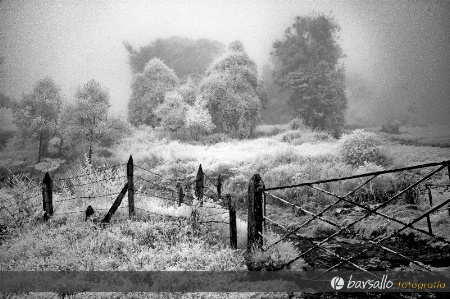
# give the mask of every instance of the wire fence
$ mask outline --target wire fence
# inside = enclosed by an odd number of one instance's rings
[[[210,198],[221,199],[220,195],[209,185],[213,185],[216,189],[218,184],[210,178],[206,178],[200,164],[196,179],[194,175],[175,178],[135,164],[130,156],[131,162],[104,166],[99,168],[89,168],[86,173],[53,179],[47,173],[41,185],[33,185],[33,195],[26,198],[12,196],[7,199],[0,199],[0,222],[20,221],[24,217],[31,217],[41,210],[45,221],[51,216],[61,216],[78,214],[87,216],[88,210],[96,200],[100,200],[95,206],[95,213],[102,211],[109,211],[101,222],[105,224],[110,222],[105,220],[109,216],[108,220],[117,209],[126,209],[130,210],[130,216],[134,216],[134,209],[139,210],[144,213],[155,214],[171,217],[187,217],[185,216],[172,216],[156,212],[142,206],[148,206],[147,201],[151,198],[160,199],[168,205],[189,206],[197,218],[200,211],[203,217],[197,220],[199,224],[231,224],[223,216],[229,212],[221,206],[203,205],[206,195]],[[128,205],[121,204],[126,192],[128,195]],[[139,205],[135,206],[134,199],[135,194],[139,199]],[[114,169],[114,173],[104,174],[108,169]],[[120,193],[119,191],[125,180],[127,183]],[[79,207],[90,205],[87,209]],[[133,169],[139,172],[136,176]],[[122,174],[126,168],[126,175]],[[56,209],[52,209],[54,204]],[[25,205],[25,209],[20,208]],[[214,218],[224,218],[220,220]]]
[[[423,270],[432,271],[430,267],[419,261],[407,251],[403,251],[386,244],[388,240],[397,237],[406,230],[423,235],[435,241],[450,246],[450,239],[437,234],[431,223],[431,215],[443,210],[450,203],[450,199],[433,199],[429,180],[445,169],[450,170],[450,160],[395,169],[275,187],[266,188],[262,179],[258,174],[251,178],[248,190],[248,213],[247,254],[257,243],[265,252],[286,240],[302,242],[302,251],[296,256],[278,266],[279,270],[288,268],[297,260],[321,253],[330,258],[330,261],[319,276],[327,272],[349,266],[360,271],[369,272],[369,268],[360,260],[368,252],[375,249],[395,256]],[[17,193],[0,199],[0,223],[31,216],[40,211],[45,212],[43,220],[54,215],[53,204],[57,204],[56,215],[60,216],[78,214],[88,216],[86,206],[95,204],[97,214],[107,211],[106,215],[100,215],[102,224],[110,224],[109,220],[118,209],[127,209],[130,217],[136,216],[135,209],[145,214],[155,214],[175,218],[184,218],[195,219],[196,223],[203,225],[213,224],[230,226],[230,245],[236,249],[237,240],[235,207],[231,203],[231,199],[222,200],[222,179],[220,175],[216,178],[207,176],[200,165],[197,173],[178,177],[162,173],[134,164],[131,157],[127,164],[108,165],[84,174],[52,180],[47,173],[41,185],[35,184],[26,178],[15,178],[10,187],[20,188]],[[393,173],[407,173],[411,181],[393,194],[379,202],[372,204],[358,199],[362,191],[369,187],[382,176]],[[402,197],[420,187],[425,191],[429,201],[429,208],[408,219],[389,214],[386,208]],[[387,233],[373,236],[362,236],[355,231],[355,227],[367,220],[372,215],[397,226],[391,228]],[[267,213],[268,201],[275,203],[291,212],[292,218],[301,219],[294,225],[289,226]],[[311,191],[318,199],[318,193],[327,198],[325,203],[310,205],[292,199],[287,191],[300,189]],[[157,204],[152,198],[161,200],[163,204],[189,208],[191,214],[163,215],[151,206]],[[344,205],[359,209],[360,213],[354,213],[344,222],[336,217],[329,217]],[[307,234],[313,225],[317,226],[317,222],[333,227],[328,234],[319,238]],[[277,240],[267,245],[264,228],[269,225],[276,228],[282,234]],[[340,242],[339,237],[350,237],[358,239],[358,247],[332,246]],[[352,181],[351,188],[344,192],[331,191],[332,183]],[[439,186],[448,191],[450,185],[441,182]],[[433,169],[425,174],[421,174],[421,169]],[[126,194],[129,202],[121,204]],[[22,194],[30,194],[26,198]],[[115,170],[105,174],[110,169]],[[17,182],[23,179],[25,183]],[[422,220],[426,220],[425,227]]]
[[[423,270],[432,271],[430,267],[416,260],[416,258],[408,255],[413,252],[403,252],[397,248],[393,249],[382,243],[400,235],[403,231],[407,230],[422,234],[441,244],[450,245],[450,240],[443,236],[436,235],[431,224],[430,215],[441,210],[445,206],[449,206],[450,199],[443,199],[438,205],[433,205],[432,194],[429,187],[426,187],[430,205],[427,210],[407,220],[388,215],[386,208],[395,201],[445,169],[449,170],[450,179],[450,161],[443,161],[390,170],[362,174],[347,177],[308,182],[285,186],[266,188],[258,174],[253,177],[249,189],[249,205],[255,207],[253,216],[249,214],[249,227],[254,229],[249,231],[249,242],[263,245],[263,226],[270,225],[276,227],[285,233],[276,241],[261,247],[266,251],[288,238],[298,243],[301,239],[303,245],[308,244],[298,256],[280,265],[278,269],[285,269],[301,258],[305,258],[309,254],[317,254],[317,249],[337,261],[319,275],[337,269],[346,264],[360,271],[370,272],[357,258],[374,249],[381,250],[418,267]],[[371,205],[358,202],[355,197],[358,191],[383,174],[402,172],[437,167],[409,184],[382,202]],[[373,215],[396,224],[398,228],[389,230],[386,234],[365,237],[358,235],[358,243],[365,245],[364,249],[338,246],[339,250],[330,249],[331,242],[339,243],[338,237],[348,235],[357,236],[352,228]],[[298,188],[305,187],[335,199],[331,204],[326,205],[317,212],[273,193],[274,191]],[[267,215],[267,201],[270,197],[273,202],[278,202],[283,206],[291,208],[295,217],[310,217],[305,221],[293,227],[288,227]],[[338,182],[356,179],[368,178],[351,190],[343,195],[337,194],[318,185],[333,182]],[[360,216],[347,217],[350,221],[338,222],[338,218],[329,217],[326,213],[331,212],[344,203],[353,207],[359,208],[363,212]],[[320,239],[310,237],[306,232],[307,227],[314,221],[318,223],[324,223],[334,228],[327,236]],[[427,228],[413,226],[422,220],[427,220]],[[377,225],[380,225],[379,219]],[[450,208],[446,209],[450,212]]]

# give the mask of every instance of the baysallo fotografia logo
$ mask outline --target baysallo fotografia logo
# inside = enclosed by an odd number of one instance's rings
[[[332,288],[336,290],[339,290],[343,288],[344,284],[344,279],[340,277],[335,276],[337,277],[332,278],[331,283]]]
[[[363,281],[353,280],[353,276],[351,275],[347,282],[347,289],[389,289],[394,285],[392,281],[388,280],[387,274],[382,276],[381,280],[367,280]],[[345,282],[343,278],[337,276],[332,278],[331,283],[332,288],[336,290],[340,290],[345,286]]]

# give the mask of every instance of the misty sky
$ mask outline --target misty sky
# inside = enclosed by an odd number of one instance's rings
[[[389,111],[394,107],[404,107],[411,102],[418,102],[424,116],[432,120],[450,120],[450,64],[449,1],[354,1],[257,0],[235,1],[228,0],[150,1],[82,1],[78,0],[54,1],[5,1],[0,1],[0,54],[5,60],[1,68],[0,91],[14,98],[20,98],[22,93],[28,93],[39,79],[49,76],[59,85],[67,98],[72,98],[77,88],[91,79],[95,79],[110,90],[112,110],[125,116],[128,99],[131,94],[131,71],[128,65],[127,54],[122,42],[127,41],[136,48],[146,45],[157,38],[164,38],[176,35],[181,37],[213,39],[227,44],[236,39],[241,40],[250,57],[260,68],[269,61],[271,48],[274,41],[281,38],[286,28],[293,23],[295,16],[308,14],[314,11],[333,15],[342,28],[339,40],[347,57],[343,59],[348,73],[361,78],[372,90],[369,100]]]

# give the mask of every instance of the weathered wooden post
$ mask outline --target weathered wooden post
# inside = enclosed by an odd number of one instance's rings
[[[428,191],[428,195],[430,206],[431,207],[433,206],[432,199],[432,195],[430,185],[426,185],[427,191]]]
[[[432,195],[430,185],[426,185],[427,190],[428,192],[428,194],[430,206],[431,208],[433,204],[432,203]],[[430,216],[429,214],[426,216],[427,220],[428,228],[430,234],[432,234],[432,230]]]
[[[221,199],[222,197],[222,178],[220,174],[219,173],[217,180],[217,189],[218,199]]]
[[[89,205],[85,212],[85,223],[91,215],[95,214],[95,212],[91,205]]]
[[[450,180],[450,162],[447,162],[447,169],[449,178]],[[448,206],[447,204],[447,210],[450,217],[450,203]]]
[[[235,205],[232,201],[231,195],[227,194],[228,205],[229,211],[229,215],[230,235],[230,247],[234,249],[237,249],[237,231],[236,216],[236,212]]]
[[[113,204],[104,218],[101,222],[104,223],[109,223],[112,216],[120,205],[125,195],[125,194],[129,188],[128,183],[126,183],[122,189],[120,193]]]
[[[266,204],[267,196],[266,192],[263,192],[263,232],[265,235],[266,231],[266,218],[265,220],[266,214]]]
[[[263,240],[261,235],[263,230],[263,192],[265,187],[262,179],[259,174],[254,174],[251,179],[249,183],[248,190],[248,233],[247,250],[251,250],[252,245],[256,244],[261,247],[263,244]]]
[[[182,205],[184,196],[183,185],[179,182],[178,182],[176,187],[178,192],[178,206],[180,207]]]
[[[134,193],[133,174],[134,171],[133,166],[133,160],[131,154],[127,164],[127,181],[128,191],[127,189],[128,195],[128,199],[129,217],[131,217],[135,215],[134,202]]]
[[[196,184],[195,195],[200,202],[200,206],[203,206],[203,202],[204,186],[204,175],[201,164],[200,164],[196,177]]]
[[[45,210],[44,219],[46,221],[48,220],[50,216],[53,216],[53,209],[52,194],[53,182],[48,172],[46,172],[45,176],[44,176],[42,188],[43,200],[43,210]]]

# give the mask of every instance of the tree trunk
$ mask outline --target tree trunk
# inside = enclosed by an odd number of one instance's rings
[[[88,160],[89,164],[92,164],[92,143],[90,143],[89,147]]]
[[[58,153],[60,156],[61,154],[63,143],[63,137],[62,134],[60,137],[60,141]]]
[[[91,166],[92,164],[92,147],[93,143],[94,135],[92,131],[92,129],[89,137],[89,146],[88,161]],[[94,120],[94,125],[95,123],[95,118]]]
[[[38,159],[37,163],[40,163],[41,157],[41,151],[42,145],[43,133],[41,129],[40,133],[39,146],[38,155]]]

